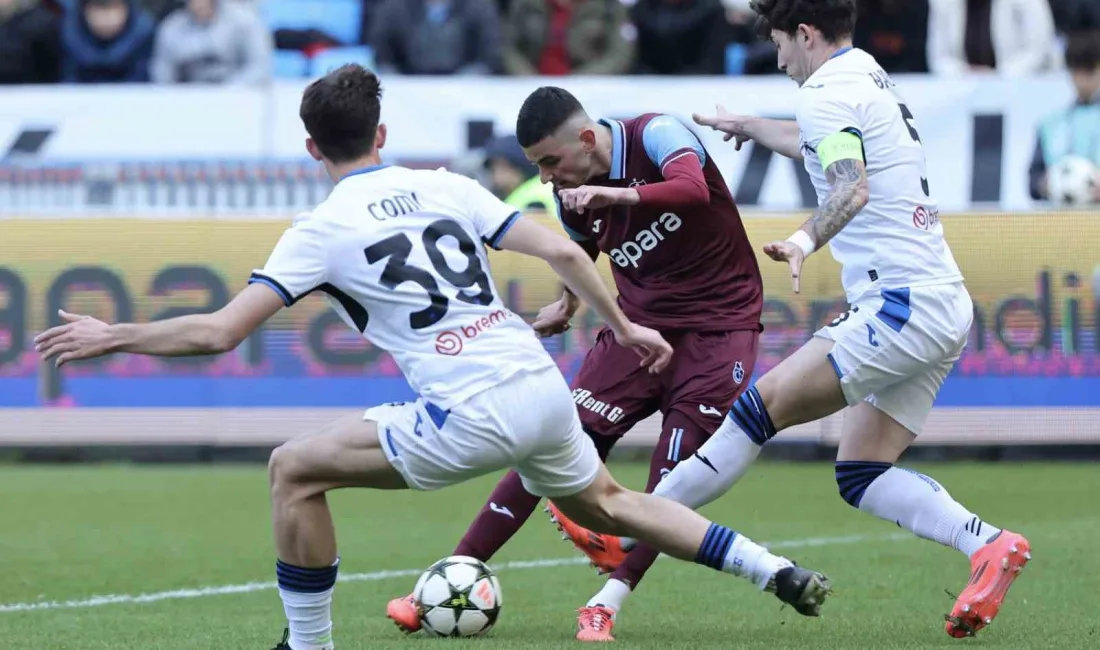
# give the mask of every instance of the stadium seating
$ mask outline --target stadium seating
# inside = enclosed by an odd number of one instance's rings
[[[292,78],[301,78],[306,76],[310,63],[309,59],[302,52],[294,50],[275,50],[274,55],[273,67],[275,77],[287,79]]]
[[[261,7],[261,12],[265,22],[272,31],[279,29],[318,29],[348,45],[358,43],[363,10],[361,0],[263,0]]]
[[[310,76],[317,77],[324,75],[329,71],[346,63],[358,63],[368,68],[374,68],[374,54],[372,48],[365,46],[350,46],[326,49],[315,54],[310,62],[309,71]]]

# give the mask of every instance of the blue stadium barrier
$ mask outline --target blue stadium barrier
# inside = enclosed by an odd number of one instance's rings
[[[346,44],[357,44],[359,40],[363,8],[361,0],[263,0],[260,12],[271,31],[281,28],[298,29],[316,29],[322,31]]]
[[[374,67],[374,54],[373,49],[367,46],[350,46],[322,50],[313,56],[310,65],[310,75],[314,77],[322,76],[331,70],[347,63],[358,63],[369,69]]]
[[[274,53],[274,74],[276,78],[280,78],[287,79],[292,78],[296,79],[305,77],[309,68],[309,60],[302,52],[294,50],[276,50]]]
[[[727,75],[743,75],[748,56],[748,46],[738,43],[734,43],[727,46],[725,52],[725,70]]]

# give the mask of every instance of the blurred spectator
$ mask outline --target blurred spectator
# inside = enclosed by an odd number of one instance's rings
[[[996,72],[1004,76],[1025,76],[1050,68],[1057,48],[1051,9],[1047,0],[931,0],[928,45],[928,62],[932,73],[957,75],[967,72]]]
[[[725,20],[725,10],[720,0],[638,0],[630,14],[637,31],[638,57],[636,71],[642,74],[658,74],[719,75],[724,73],[725,62],[724,49],[731,30]]]
[[[854,38],[854,45],[872,54],[883,69],[890,73],[928,73],[927,42],[929,23],[929,5],[927,0],[860,0],[858,7],[858,16]]]
[[[57,82],[59,75],[60,47],[59,40],[59,20],[35,0],[0,0],[0,84],[28,84]]]
[[[730,32],[730,41],[744,46],[744,59],[743,74],[758,75],[779,74],[776,47],[770,39],[761,39],[757,34],[755,28],[756,15],[750,7],[750,0],[722,0],[725,10],[726,23]]]
[[[1077,96],[1073,106],[1048,116],[1039,124],[1037,141],[1029,175],[1031,196],[1035,200],[1047,198],[1047,169],[1065,157],[1073,155],[1087,158],[1100,167],[1100,31],[1093,31],[1074,33],[1068,40],[1065,58]]]
[[[62,81],[72,83],[145,82],[149,80],[149,66],[155,26],[151,17],[132,0],[76,0],[72,11],[66,12],[61,31],[62,55]]]
[[[486,145],[484,165],[488,172],[488,179],[491,191],[508,204],[519,210],[537,209],[551,211],[557,209],[552,185],[542,182],[539,176],[538,168],[527,159],[515,135],[497,137]]]
[[[387,0],[373,14],[370,43],[374,47],[377,67],[381,73],[393,72],[412,75],[491,74],[499,71],[501,51],[500,20],[494,0]]]
[[[258,84],[270,80],[272,75],[272,37],[259,16],[252,8],[226,0],[187,0],[186,6],[170,14],[158,28],[152,66],[152,79],[158,83],[199,83]]]
[[[635,48],[624,32],[628,24],[627,8],[618,0],[512,0],[504,26],[504,66],[507,73],[513,75],[561,75],[576,74],[605,75],[626,74],[632,66]]]
[[[1063,33],[1100,29],[1100,0],[1050,0],[1057,29]]]

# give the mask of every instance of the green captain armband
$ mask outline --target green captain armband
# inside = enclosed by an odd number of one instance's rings
[[[827,170],[831,165],[838,161],[847,159],[865,161],[863,151],[863,142],[859,136],[849,131],[841,131],[829,135],[820,142],[817,148],[817,153],[823,170]]]

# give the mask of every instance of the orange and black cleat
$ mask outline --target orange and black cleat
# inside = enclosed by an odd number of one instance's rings
[[[415,597],[411,594],[404,597],[392,599],[388,604],[386,611],[387,617],[394,621],[397,627],[407,634],[419,631],[421,627],[420,609]]]
[[[548,501],[545,511],[549,513],[551,520],[563,534],[563,540],[570,540],[574,546],[589,558],[593,567],[601,574],[613,572],[624,562],[628,552],[623,546],[621,539],[615,536],[596,533],[585,528],[567,518],[552,502]]]
[[[977,551],[971,558],[972,572],[966,588],[958,597],[951,613],[945,616],[947,633],[956,639],[972,636],[991,623],[996,616],[1010,587],[1031,558],[1029,541],[1021,535],[1005,530]]]

